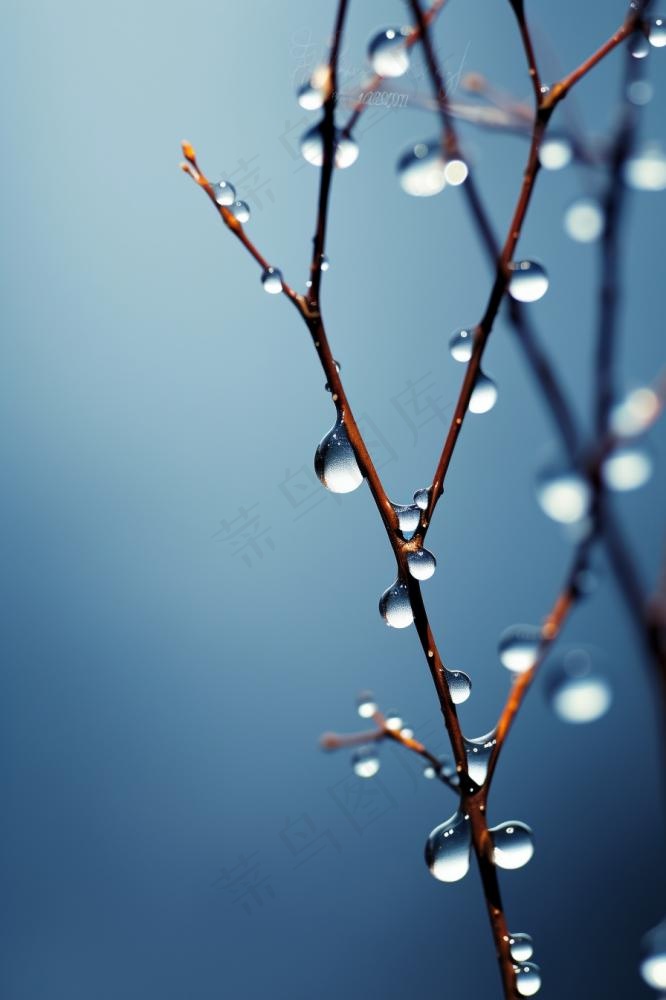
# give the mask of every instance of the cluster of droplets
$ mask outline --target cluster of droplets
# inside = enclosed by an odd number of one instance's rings
[[[251,212],[248,203],[236,198],[236,190],[229,180],[220,180],[212,185],[214,196],[217,204],[228,209],[231,214],[242,224],[246,223],[250,220]]]
[[[470,171],[465,161],[458,156],[448,158],[444,155],[440,140],[430,140],[416,143],[403,152],[398,161],[396,168],[400,185],[404,192],[415,197],[429,197],[440,193],[447,185],[456,186],[463,184]]]
[[[322,167],[324,160],[324,144],[323,123],[320,122],[308,129],[301,138],[301,152],[305,160],[313,166]],[[334,152],[333,157],[335,166],[340,169],[345,169],[354,164],[359,156],[359,148],[352,136],[336,128],[334,138]]]
[[[531,936],[525,933],[511,933],[508,938],[509,952],[514,964],[517,991],[520,996],[530,997],[535,995],[540,990],[541,982],[540,969],[534,962],[530,961],[533,955],[533,944]]]
[[[469,816],[459,808],[449,819],[435,827],[428,836],[425,847],[425,860],[430,873],[439,881],[451,883],[459,881],[469,872],[472,840]],[[530,860],[534,852],[532,831],[526,824],[511,820],[490,829],[493,861],[499,867],[509,870],[521,868]]]

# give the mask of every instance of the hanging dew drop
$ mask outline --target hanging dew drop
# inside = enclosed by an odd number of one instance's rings
[[[534,854],[533,835],[531,829],[524,823],[516,821],[509,821],[489,830],[493,845],[493,860],[498,867],[508,870],[519,869],[528,863]]]
[[[368,46],[368,55],[373,71],[380,76],[390,78],[397,78],[407,72],[410,63],[408,50],[405,43],[409,29],[402,28],[388,28],[373,37]]]
[[[563,524],[574,524],[583,520],[588,513],[591,501],[591,492],[588,482],[575,470],[556,467],[551,467],[542,471],[537,478],[536,489],[537,500],[545,514],[553,520]]]
[[[357,711],[359,716],[365,719],[372,718],[377,711],[378,707],[373,695],[371,691],[362,691],[357,698]]]
[[[324,152],[324,146],[321,123],[319,123],[306,131],[301,140],[301,151],[305,160],[314,166],[319,167],[323,166]],[[336,130],[334,157],[334,163],[337,168],[344,169],[352,165],[359,156],[359,148],[354,139],[343,134],[340,130]]]
[[[433,554],[425,549],[420,549],[413,552],[409,552],[407,556],[407,563],[410,574],[416,579],[422,581],[429,579],[434,575],[436,567],[436,560]]]
[[[400,531],[405,539],[409,540],[418,527],[420,519],[420,509],[416,504],[410,505],[404,505],[392,504],[398,518],[398,523]]]
[[[650,45],[656,48],[660,48],[666,46],[666,20],[660,16],[652,19],[649,25],[648,37]]]
[[[571,162],[573,154],[570,143],[565,138],[552,138],[543,142],[540,147],[538,155],[542,167],[549,170],[559,170],[564,168]]]
[[[541,642],[541,629],[535,626],[519,624],[509,627],[501,634],[498,646],[499,657],[503,666],[510,671],[517,674],[523,673],[530,669],[536,662]]]
[[[458,810],[451,818],[433,829],[428,838],[425,848],[425,857],[426,863],[433,877],[442,882],[452,883],[460,880],[470,871],[471,835],[469,819]]]
[[[386,713],[385,720],[385,727],[393,731],[398,731],[402,730],[404,723],[400,714],[395,710],[391,710]]]
[[[375,748],[372,746],[362,746],[357,749],[352,756],[352,767],[354,772],[358,777],[367,778],[374,777],[378,772],[380,768],[380,760]]]
[[[642,956],[640,966],[641,975],[646,984],[656,990],[666,989],[666,919],[645,935],[642,941],[641,948]]]
[[[496,736],[494,730],[485,735],[474,739],[463,738],[467,759],[467,767],[470,778],[479,786],[483,785],[487,775],[490,758],[496,743]]]
[[[628,491],[638,489],[647,483],[651,477],[653,469],[652,458],[646,450],[638,447],[623,447],[615,450],[603,463],[601,471],[605,485],[610,489],[616,491]]]
[[[397,171],[400,185],[407,194],[417,197],[429,197],[440,193],[446,185],[446,163],[441,153],[440,143],[436,141],[430,142],[420,142],[409,148],[400,158],[397,165]]]
[[[230,211],[239,222],[243,224],[250,220],[251,212],[248,204],[241,200],[235,200],[229,208]]]
[[[517,301],[528,303],[537,301],[545,295],[549,285],[549,281],[545,270],[542,265],[535,261],[529,260],[524,260],[510,264],[511,275],[508,286],[509,295]]]
[[[472,688],[472,684],[471,680],[467,674],[461,671],[451,670],[444,668],[447,682],[453,703],[457,705],[461,704],[467,701],[470,696]]]
[[[547,683],[547,693],[549,704],[553,711],[562,721],[573,724],[584,724],[596,721],[604,716],[611,707],[613,696],[612,689],[606,677],[592,669],[589,656],[579,657],[573,662],[570,654],[558,669],[551,673]]]
[[[430,490],[426,489],[417,490],[414,496],[414,502],[419,509],[420,510],[427,510],[430,499]]]
[[[469,412],[477,414],[483,414],[489,412],[494,406],[498,397],[498,390],[494,381],[480,371],[477,377],[469,402]]]
[[[515,966],[516,980],[516,987],[520,996],[528,997],[536,995],[539,991],[541,987],[541,977],[539,968],[535,963],[526,962]]]
[[[261,274],[261,282],[264,289],[267,293],[273,295],[281,293],[283,289],[282,272],[278,269],[273,267],[269,267]]]
[[[462,328],[454,333],[449,342],[449,349],[452,357],[456,362],[465,363],[469,361],[472,355],[474,338],[474,330]]]
[[[510,935],[509,942],[510,953],[512,958],[515,962],[522,963],[527,961],[533,956],[533,942],[531,936],[525,933],[515,933]]]
[[[388,626],[399,629],[407,627],[413,623],[413,613],[409,599],[407,586],[401,580],[397,579],[392,586],[385,591],[379,601],[379,611]]]
[[[312,82],[307,82],[300,87],[297,92],[297,96],[298,104],[306,110],[318,110],[323,106],[324,100],[323,92],[312,84]]]
[[[567,234],[572,239],[578,242],[587,243],[596,241],[602,234],[604,227],[604,218],[602,210],[598,202],[591,198],[581,198],[573,202],[566,211],[564,217],[564,227]]]
[[[634,34],[629,43],[630,52],[633,58],[638,60],[643,59],[649,54],[650,48],[650,44],[647,37],[641,33],[634,33]]]
[[[359,468],[342,419],[338,419],[335,424],[318,445],[315,455],[314,465],[316,474],[324,486],[332,492],[342,494],[351,492],[359,487],[363,481],[363,476]]]
[[[228,207],[232,205],[236,198],[236,192],[234,187],[229,181],[222,180],[212,185],[216,202],[221,206]]]

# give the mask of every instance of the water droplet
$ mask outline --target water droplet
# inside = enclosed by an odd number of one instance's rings
[[[328,257],[323,253],[320,258],[320,271],[324,272],[328,271],[330,267],[330,263]]]
[[[420,509],[415,504],[409,505],[404,505],[392,504],[398,518],[399,528],[405,539],[409,540],[418,527],[420,519]]]
[[[239,222],[243,224],[249,221],[251,214],[249,206],[247,203],[241,200],[235,200],[229,208],[231,213]]]
[[[539,150],[539,159],[541,164],[545,169],[552,170],[558,170],[564,168],[571,162],[573,153],[570,143],[565,138],[551,138],[542,143]]]
[[[599,238],[604,228],[604,215],[598,202],[591,198],[579,198],[569,206],[564,215],[564,228],[569,237],[575,241],[584,243],[593,242]]]
[[[477,414],[482,414],[490,411],[494,406],[498,397],[498,390],[494,381],[479,370],[469,403],[469,412]]]
[[[269,267],[261,274],[261,280],[264,290],[270,294],[278,294],[283,291],[282,272],[278,269],[273,267]]]
[[[468,176],[469,172],[468,165],[461,158],[454,158],[447,161],[444,172],[446,183],[452,186],[458,186],[464,183]]]
[[[617,491],[629,491],[639,488],[649,481],[653,470],[653,462],[649,453],[644,449],[632,446],[617,448],[604,461],[601,469],[604,482],[609,489]]]
[[[420,142],[409,148],[400,158],[397,165],[397,171],[401,187],[406,193],[416,197],[424,197],[433,196],[441,192],[446,185],[446,163],[442,155],[440,143],[436,141],[430,142]]]
[[[666,989],[666,918],[644,936],[641,946],[642,955],[640,967],[641,974],[645,982],[654,989]]]
[[[527,962],[520,965],[515,966],[516,980],[516,987],[520,996],[530,997],[535,995],[540,990],[541,984],[540,968],[534,963]]]
[[[408,70],[410,62],[408,50],[405,43],[409,29],[402,28],[388,28],[374,36],[368,44],[368,55],[373,71],[382,77],[395,78],[403,75]]]
[[[322,107],[324,100],[324,96],[322,90],[311,83],[313,82],[307,82],[300,87],[297,92],[297,99],[300,106],[306,110],[317,110]]]
[[[413,613],[409,599],[407,585],[398,578],[383,594],[379,603],[380,613],[388,625],[394,628],[405,628],[413,623]]]
[[[643,59],[649,54],[650,48],[650,44],[647,37],[640,31],[635,31],[629,42],[629,49],[633,58],[638,59]]]
[[[430,762],[426,764],[423,773],[425,778],[429,780],[433,779],[439,775],[445,778],[450,779],[457,777],[454,764],[448,756],[440,756],[437,770]]]
[[[623,400],[614,407],[611,413],[611,428],[614,433],[620,436],[630,436],[641,433],[654,421],[660,410],[660,399],[651,387],[640,387],[628,393]]]
[[[413,739],[414,735],[414,730],[409,727],[403,726],[400,731],[403,738],[408,739]]]
[[[434,574],[436,567],[436,560],[433,554],[425,549],[420,549],[408,553],[407,558],[407,562],[410,574],[416,579],[422,581],[431,578]]]
[[[584,650],[577,650],[567,655],[557,669],[551,673],[547,681],[548,702],[555,713],[562,721],[574,724],[583,724],[593,722],[604,716],[610,708],[613,696],[611,687],[605,676],[593,670],[590,657]]]
[[[510,953],[513,960],[520,963],[525,962],[531,958],[533,954],[533,942],[531,936],[525,933],[514,933],[510,935],[509,943]]]
[[[222,180],[212,185],[216,202],[222,206],[229,207],[234,201],[236,197],[236,192],[234,187],[229,181]]]
[[[334,425],[324,437],[317,447],[314,463],[315,471],[323,485],[333,493],[349,493],[359,487],[363,481],[363,476],[358,466],[355,455],[342,420],[338,419]]]
[[[461,671],[444,668],[446,678],[453,703],[457,705],[466,702],[470,696],[472,688],[472,684],[471,680],[467,674]]]
[[[467,765],[470,778],[480,787],[483,783],[487,775],[489,761],[493,749],[496,744],[496,736],[494,730],[485,735],[474,739],[463,737],[467,758]]]
[[[394,731],[400,731],[403,727],[404,724],[401,715],[395,710],[389,710],[385,716],[385,727]]]
[[[533,836],[531,829],[524,823],[517,821],[509,821],[489,830],[493,845],[493,859],[496,865],[502,869],[511,870],[520,868],[529,862],[534,853]]]
[[[333,359],[336,371],[340,374],[341,368],[341,364],[337,360]],[[330,392],[331,388],[329,382],[327,381],[324,386],[326,391]],[[308,286],[310,286],[312,282],[308,282]]]
[[[375,746],[361,746],[352,754],[352,765],[354,773],[358,776],[364,778],[371,778],[377,774],[380,768],[380,761]]]
[[[652,142],[643,145],[625,162],[624,171],[624,177],[627,184],[636,190],[649,191],[660,191],[666,189],[666,154],[658,143]]]
[[[362,691],[357,698],[357,711],[359,716],[364,719],[371,718],[376,713],[378,706],[371,691]]]
[[[461,880],[469,871],[471,847],[471,833],[469,819],[458,810],[451,818],[433,829],[428,838],[425,848],[425,861],[432,875],[439,881],[451,883]]]
[[[535,626],[518,624],[507,628],[500,637],[498,648],[499,657],[502,665],[512,672],[518,674],[526,672],[533,666],[537,658],[541,640],[541,629]]]
[[[589,511],[591,496],[590,487],[586,480],[575,470],[556,467],[551,467],[542,471],[538,477],[536,487],[537,499],[544,513],[552,519],[563,524],[574,524],[583,520]]]
[[[545,270],[542,265],[535,261],[527,260],[511,263],[510,268],[512,273],[508,287],[510,295],[516,300],[521,302],[530,303],[541,299],[548,289],[549,281]]]
[[[468,362],[472,356],[474,335],[474,330],[462,328],[454,333],[449,342],[449,348],[451,355],[457,362],[464,363]]]
[[[429,502],[429,489],[425,488],[415,491],[413,498],[415,503],[420,510],[426,510]]]
[[[648,34],[649,42],[653,47],[658,48],[666,46],[666,21],[661,17],[657,17],[652,19],[649,25],[649,32]]]
[[[321,167],[323,163],[324,148],[321,123],[319,123],[306,131],[301,140],[301,151],[305,160],[314,166]],[[336,135],[334,161],[337,168],[344,169],[352,165],[359,156],[359,148],[354,139],[337,130]]]

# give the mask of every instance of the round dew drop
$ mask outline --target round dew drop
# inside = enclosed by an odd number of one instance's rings
[[[489,830],[493,845],[493,860],[498,867],[508,870],[519,869],[528,863],[534,854],[533,835],[531,829],[524,823],[516,821],[509,821]]]
[[[357,699],[357,711],[359,716],[364,719],[371,718],[377,712],[378,708],[377,704],[372,693],[368,691],[365,691],[360,693]]]
[[[564,217],[564,227],[567,234],[573,240],[583,243],[594,242],[601,236],[604,228],[604,218],[602,210],[598,202],[591,198],[581,198],[572,203],[566,211]]]
[[[352,756],[352,765],[354,773],[358,776],[364,778],[370,778],[376,775],[380,768],[380,760],[375,748],[370,746],[364,746],[356,750]]]
[[[529,303],[537,301],[545,295],[549,285],[549,281],[545,270],[542,265],[535,261],[528,260],[511,263],[510,267],[512,274],[509,281],[508,290],[511,297],[520,302]]]
[[[510,952],[511,956],[515,962],[525,962],[531,958],[533,954],[533,944],[531,936],[525,933],[515,933],[510,935],[509,944]]]
[[[661,17],[656,17],[650,22],[649,26],[648,37],[650,45],[656,48],[660,48],[666,46],[666,20]]]
[[[386,728],[395,731],[401,731],[405,723],[399,713],[395,710],[389,710],[385,716],[385,724]]]
[[[415,491],[413,498],[416,505],[420,510],[426,510],[429,502],[429,491],[426,487]]]
[[[343,422],[340,418],[324,437],[316,449],[314,464],[316,474],[324,486],[332,492],[342,494],[351,492],[359,487],[363,481],[363,476],[358,466],[353,448],[348,438]]]
[[[397,164],[397,172],[400,185],[405,193],[417,197],[429,197],[440,193],[446,185],[446,163],[442,155],[439,142],[435,141],[417,143],[404,152]]]
[[[451,883],[461,880],[469,872],[471,847],[471,834],[469,820],[459,810],[448,820],[433,829],[427,840],[425,848],[425,860],[431,874],[439,881]]]
[[[379,609],[380,613],[390,627],[401,629],[407,627],[413,623],[414,618],[408,594],[407,586],[398,578],[383,594],[379,602]]]
[[[236,197],[236,192],[234,187],[229,181],[222,180],[212,185],[216,202],[221,206],[228,207],[232,205]]]
[[[323,106],[324,100],[322,91],[318,88],[313,86],[311,82],[307,82],[300,87],[297,92],[297,96],[298,104],[306,110],[318,110]]]
[[[373,71],[380,76],[390,78],[397,78],[407,72],[410,63],[409,52],[405,43],[408,29],[388,28],[373,37],[368,46],[368,55]]]
[[[243,224],[249,221],[251,214],[249,206],[247,203],[241,200],[236,200],[230,207],[230,211],[239,222]]]
[[[471,680],[467,674],[461,671],[444,668],[447,682],[453,703],[457,705],[461,704],[467,701],[470,696],[472,688],[472,684]]]
[[[436,560],[433,554],[425,549],[420,549],[416,551],[408,553],[407,560],[408,568],[411,575],[416,579],[422,581],[429,579],[434,575],[436,567]]]
[[[261,280],[262,286],[267,293],[275,295],[281,293],[283,289],[282,272],[278,269],[273,267],[269,267],[262,272]]]
[[[537,479],[536,490],[537,499],[544,513],[554,521],[564,524],[574,524],[581,521],[588,513],[591,501],[591,491],[587,482],[577,471],[557,468],[550,468],[543,471]]]
[[[523,673],[530,669],[536,662],[541,641],[541,631],[538,627],[530,625],[515,625],[508,628],[501,634],[498,646],[499,657],[503,666],[510,671],[517,674]]]
[[[624,177],[627,184],[636,190],[649,191],[660,191],[666,189],[666,154],[659,144],[652,142],[644,145],[626,160],[624,168]]]
[[[472,355],[473,349],[474,331],[469,329],[460,329],[454,333],[449,342],[449,349],[452,357],[456,362],[465,363],[469,361]]]
[[[494,406],[498,397],[498,391],[496,383],[482,372],[479,372],[469,402],[469,412],[477,414],[483,414],[490,411]]]
[[[516,987],[520,996],[529,997],[536,995],[539,991],[541,987],[541,977],[539,968],[535,963],[525,962],[515,967],[516,977]]]
[[[643,386],[635,389],[628,393],[613,409],[611,413],[611,428],[618,436],[630,436],[641,433],[648,428],[660,411],[660,401],[654,390],[648,386]]]

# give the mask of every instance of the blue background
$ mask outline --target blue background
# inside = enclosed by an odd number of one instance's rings
[[[351,777],[347,754],[322,755],[316,745],[323,729],[353,730],[355,692],[370,686],[386,709],[396,706],[437,751],[445,749],[435,698],[413,630],[389,631],[377,613],[376,600],[393,578],[392,557],[366,487],[339,501],[311,484],[311,455],[335,415],[306,332],[288,301],[262,294],[257,270],[178,166],[180,138],[191,139],[211,176],[230,176],[254,210],[247,230],[298,289],[305,283],[319,176],[298,158],[298,138],[312,118],[295,103],[294,90],[325,51],[334,5],[302,1],[180,4],[5,1],[2,14],[0,74],[4,93],[2,455],[3,610],[3,995],[9,1000],[117,1000],[243,997],[498,996],[499,983],[476,870],[453,887],[434,882],[421,857],[427,833],[454,810],[451,794],[422,779],[418,763],[387,747],[375,783]],[[567,626],[565,643],[591,642],[616,691],[611,713],[591,727],[568,727],[552,715],[537,685],[506,748],[491,800],[491,822],[522,819],[535,830],[536,854],[527,868],[501,877],[510,927],[533,934],[546,997],[648,996],[637,975],[639,939],[664,914],[663,828],[652,690],[639,645],[600,552],[598,590]],[[335,179],[323,302],[333,349],[391,497],[402,503],[429,481],[462,373],[446,350],[451,331],[479,319],[492,279],[458,189],[421,201],[402,194],[393,165],[409,142],[436,135],[436,121],[411,106],[362,119],[360,161]],[[534,473],[556,447],[553,429],[505,321],[498,321],[484,365],[501,387],[495,411],[467,421],[430,539],[440,567],[424,593],[446,662],[470,673],[475,689],[460,715],[470,737],[491,729],[508,689],[508,677],[496,658],[497,636],[511,622],[541,620],[552,602],[569,559],[570,543],[534,503]],[[583,419],[590,421],[598,268],[596,249],[570,242],[562,227],[563,210],[596,179],[573,169],[542,175],[519,249],[546,262],[552,287],[530,311]],[[625,240],[620,369],[625,387],[650,380],[663,364],[663,195],[632,195]],[[448,73],[478,69],[522,100],[530,86],[509,5],[475,1],[447,6],[436,30],[437,49]],[[578,64],[623,19],[623,3],[555,4],[528,3],[546,80]],[[505,231],[519,186],[526,142],[465,129],[465,145],[498,230]],[[649,487],[616,503],[650,586],[659,568],[664,500],[663,430],[650,435],[658,470]],[[590,132],[601,133],[613,122],[623,57],[617,52],[567,102]],[[343,79],[358,79],[371,33],[406,17],[402,3],[353,2],[342,60]],[[643,136],[662,138],[666,56],[655,49],[648,60],[657,95],[644,114]],[[229,535],[242,526],[243,509],[261,538],[240,552]],[[418,58],[407,86],[428,93]],[[410,381],[426,411],[415,418]]]

